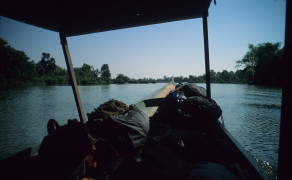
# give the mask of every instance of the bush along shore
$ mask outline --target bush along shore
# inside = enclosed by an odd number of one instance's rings
[[[69,85],[70,82],[67,70],[56,65],[55,59],[48,53],[43,52],[39,61],[30,60],[30,58],[22,51],[17,50],[12,47],[4,40],[0,38],[0,87],[7,87],[15,85]],[[232,83],[251,84],[273,86],[281,86],[282,82],[282,76],[281,71],[284,49],[280,43],[262,43],[255,46],[250,43],[248,52],[244,55],[242,59],[235,61],[235,66],[238,70],[236,72],[224,70],[220,72],[215,72],[214,70],[210,70],[210,78],[212,83]],[[130,78],[123,74],[118,74],[116,78],[112,78],[109,66],[108,64],[103,64],[100,69],[94,67],[85,63],[80,67],[74,68],[76,79],[78,85],[118,84],[130,83],[134,84],[143,83],[169,83],[172,77],[165,76],[162,78],[154,79],[150,78],[136,79]],[[204,74],[200,76],[190,75],[187,77],[179,76],[174,78],[175,83],[176,82],[205,83],[206,75]]]

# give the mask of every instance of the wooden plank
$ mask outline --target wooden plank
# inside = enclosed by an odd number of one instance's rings
[[[137,103],[136,102],[136,106],[148,116],[150,117],[154,115],[153,114],[157,111],[158,107],[147,107],[147,105],[146,105],[144,100],[150,99],[159,98],[157,101],[161,101],[161,98],[164,98],[170,91],[175,89],[174,83],[173,85],[172,83],[166,86],[157,93],[156,92],[154,96],[147,97],[147,99],[145,99]],[[151,99],[150,101],[152,101]]]
[[[67,42],[66,37],[62,34],[60,32],[60,38],[63,51],[69,75],[71,84],[73,91],[74,96],[77,107],[78,112],[81,123],[82,121],[85,125],[86,121],[82,104],[78,89],[78,88],[74,71],[71,59]]]

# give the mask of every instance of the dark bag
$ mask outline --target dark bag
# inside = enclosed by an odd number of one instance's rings
[[[47,126],[48,134],[43,140],[38,151],[39,159],[42,167],[42,173],[46,174],[49,179],[62,176],[71,176],[74,170],[83,163],[84,159],[88,154],[92,152],[93,143],[92,140],[83,124],[76,120],[68,120],[68,124],[60,126],[55,119],[49,119]]]
[[[112,115],[105,119],[97,118],[94,117],[93,120],[86,122],[86,126],[90,134],[95,138],[99,139],[101,138],[109,144],[109,143],[113,145],[118,154],[118,156],[122,156],[129,153],[134,152],[136,147],[137,147],[145,141],[149,130],[149,118],[144,113],[134,106],[130,106],[129,110],[123,112],[115,115]]]
[[[123,157],[108,171],[107,175],[108,179],[125,179],[134,180],[138,179],[145,180],[176,180],[182,179],[186,176],[188,169],[187,163],[174,152],[170,149],[159,142],[155,141],[151,139],[147,139],[149,140],[143,145],[142,152],[137,156],[131,155]]]
[[[204,122],[213,122],[217,121],[220,116],[221,116],[222,112],[221,108],[218,105],[213,99],[206,98],[204,97],[195,96],[185,99],[182,103],[181,108],[184,112],[185,113],[189,114],[194,120]]]
[[[123,113],[128,110],[129,110],[129,107],[123,102],[118,100],[112,99],[110,99],[110,100],[100,105],[100,106],[90,113],[87,113],[88,119],[90,121],[92,121],[96,119],[107,119],[109,116],[118,114]]]
[[[154,121],[164,123],[168,125],[173,128],[180,129],[187,129],[200,130],[205,129],[213,123],[216,122],[221,115],[222,111],[220,107],[213,99],[209,98],[204,94],[205,90],[201,87],[197,86],[194,84],[185,84],[180,86],[174,91],[169,94],[165,99],[161,105],[158,110],[154,115],[152,119]]]
[[[110,116],[110,119],[122,127],[123,127],[128,130],[127,131],[130,139],[134,147],[138,146],[146,140],[149,129],[149,117],[135,106],[131,105],[129,110],[122,114],[118,114],[116,115]]]
[[[199,96],[207,97],[206,89],[202,87],[197,85],[194,83],[187,83],[182,85],[181,85],[177,87],[176,88],[173,92],[175,92],[179,91],[183,92],[186,97]]]

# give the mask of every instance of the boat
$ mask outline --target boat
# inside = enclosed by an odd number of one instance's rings
[[[176,1],[172,0],[166,1],[157,1],[149,0],[135,1],[131,0],[119,1],[112,0],[108,1],[99,1],[97,5],[91,1],[86,0],[81,2],[65,0],[61,1],[52,0],[43,2],[35,0],[28,1],[14,0],[10,0],[1,5],[0,10],[0,15],[9,18],[35,26],[57,32],[59,33],[61,44],[70,78],[79,117],[81,122],[85,124],[86,120],[82,105],[72,64],[67,42],[67,38],[74,36],[101,32],[168,22],[197,18],[202,18],[203,24],[205,59],[206,83],[206,91],[207,97],[211,98],[208,35],[208,25],[207,20],[209,7],[213,0],[202,0],[190,1],[186,0]],[[252,179],[269,179],[266,175],[253,159],[249,156],[236,140],[231,135],[225,128],[221,121],[217,121],[212,127],[212,134],[216,136],[224,154],[217,154],[214,150],[214,155],[232,162],[237,162],[249,171]],[[291,118],[291,85],[291,80],[287,79],[286,83],[283,86],[283,92],[279,156],[278,179],[291,179],[292,176],[289,168],[285,163],[291,163],[291,144],[289,140],[291,137],[291,123],[288,122]],[[1,168],[5,168],[5,163],[14,162],[18,162],[17,166],[20,174],[26,172],[21,172],[22,167],[28,166],[24,162],[28,160],[37,158],[38,147],[34,147],[23,151],[2,161],[1,162]],[[161,97],[150,97],[151,103],[149,99],[140,101],[136,104],[142,111],[151,116],[159,109],[159,104],[167,93]],[[291,40],[291,33],[289,37],[289,33],[287,23],[291,21],[286,14],[285,61],[288,65],[284,67],[283,72],[288,72],[288,66],[292,64],[288,60],[291,56],[291,51],[289,51]],[[161,89],[158,94],[162,93],[163,89]],[[53,12],[51,13],[42,13],[44,12]]]

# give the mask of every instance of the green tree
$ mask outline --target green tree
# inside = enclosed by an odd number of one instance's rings
[[[227,70],[223,70],[219,75],[218,73],[218,78],[222,80],[222,82],[227,83],[225,82],[229,82],[230,76],[229,77],[229,72]]]
[[[245,81],[245,74],[244,70],[237,70],[235,73],[237,80],[238,83],[244,83]]]
[[[216,72],[215,71],[211,69],[210,72],[210,80],[211,82],[215,82],[216,76]]]
[[[256,46],[249,44],[249,50],[244,56],[241,60],[236,61],[236,68],[240,68],[242,67],[246,74],[246,81],[257,84],[270,85],[281,85],[281,73],[280,68],[281,70],[284,49],[282,48],[280,43],[261,43]]]
[[[82,71],[86,73],[90,73],[93,72],[94,69],[93,66],[91,66],[85,63],[83,63],[83,66],[81,68]]]
[[[88,77],[97,78],[98,76],[98,74],[99,72],[97,68],[95,71],[94,67],[85,63],[84,63],[82,67],[81,66],[81,71]]]
[[[188,77],[189,81],[187,82],[194,83],[196,82],[196,76],[192,75],[189,75],[189,79]]]
[[[26,82],[32,79],[35,75],[36,74],[35,69],[35,65],[34,61],[31,61],[29,57],[22,51],[17,50],[12,47],[8,44],[8,42],[1,38],[0,39],[0,65],[1,63],[0,70],[0,79],[1,85],[4,85],[17,82],[22,82],[20,83]]]
[[[100,71],[96,68],[95,70],[94,68],[94,73],[97,78],[99,77],[100,73]]]
[[[56,62],[54,58],[49,56],[51,55],[48,53],[43,52],[42,55],[41,60],[37,63],[36,70],[39,76],[41,76],[46,75],[51,76],[55,75],[55,72],[57,68]]]
[[[77,83],[84,85],[93,84],[97,84],[99,81],[95,71],[96,71],[93,66],[89,65],[85,63],[81,66],[83,67],[78,67],[74,68],[75,73],[76,77]]]
[[[130,78],[122,74],[118,74],[114,82],[119,84],[128,83],[130,80]]]
[[[59,76],[67,76],[68,75],[67,70],[62,68],[58,66],[57,65],[55,72],[56,75]]]
[[[105,79],[110,79],[111,77],[110,69],[109,68],[108,64],[103,64],[101,68],[101,72],[99,73],[101,73],[101,77]]]

